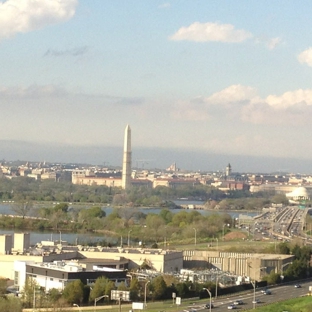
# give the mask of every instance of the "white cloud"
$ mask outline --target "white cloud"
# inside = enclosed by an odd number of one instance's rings
[[[208,97],[197,97],[187,102],[181,102],[177,104],[174,109],[176,113],[173,117],[180,119],[201,121],[202,120],[212,119],[219,120],[217,119],[236,121],[240,120],[246,123],[257,124],[309,124],[312,111],[312,90],[302,90],[288,91],[281,95],[270,95],[265,98],[261,98],[258,94],[256,89],[250,86],[236,85],[232,85]]]
[[[209,97],[205,99],[205,103],[218,104],[239,103],[245,101],[247,101],[253,98],[257,95],[257,93],[256,89],[248,86],[239,85],[238,83],[238,85],[234,85],[230,86],[219,92],[215,93]]]
[[[0,4],[0,40],[4,38],[9,38],[18,33],[24,33],[40,29],[46,26],[66,21],[67,20],[74,16],[76,7],[78,2],[77,0],[9,0]]]
[[[165,9],[170,8],[171,4],[170,6],[170,3],[164,3],[158,6],[160,7],[157,8],[161,9]]]
[[[307,65],[312,67],[312,47],[309,48],[302,52],[298,55],[298,59],[300,63],[306,63]]]
[[[276,47],[282,43],[282,39],[278,37],[274,38],[272,38],[268,40],[267,45],[268,49],[271,50],[275,49]]]
[[[278,46],[284,43],[284,42],[281,37],[269,38],[266,36],[259,36],[254,38],[254,42],[257,44],[264,44],[269,50],[273,50]]]
[[[252,35],[249,31],[235,29],[233,25],[229,24],[209,23],[203,23],[195,22],[189,26],[180,28],[177,32],[170,37],[171,40],[179,41],[182,40],[201,42],[217,41],[222,42],[231,42],[235,43],[244,41],[252,37]]]
[[[286,92],[280,96],[273,95],[269,95],[266,99],[266,103],[273,107],[277,109],[284,109],[301,104],[302,104],[310,106],[312,105],[312,90],[306,90],[298,89],[300,90]]]

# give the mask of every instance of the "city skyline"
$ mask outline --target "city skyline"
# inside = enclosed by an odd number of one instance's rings
[[[104,0],[59,0],[42,1],[0,0],[0,101],[2,116],[0,127],[1,157],[9,159],[27,159],[69,162],[84,155],[86,162],[99,163],[107,161],[114,165],[122,163],[123,128],[129,123],[135,134],[132,139],[133,159],[152,159],[149,166],[165,168],[175,161],[180,168],[201,170],[222,169],[230,162],[234,171],[310,171],[312,164],[309,153],[312,144],[308,139],[312,129],[310,118],[312,111],[312,35],[309,30],[312,23],[309,14],[312,4],[308,1],[249,1],[170,1],[117,0],[113,2]],[[73,153],[84,150],[79,156]]]

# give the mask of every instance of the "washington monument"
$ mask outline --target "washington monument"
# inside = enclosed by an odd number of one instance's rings
[[[122,188],[124,189],[128,189],[131,185],[131,130],[129,125],[127,125],[125,129],[124,143],[123,156],[122,175]]]

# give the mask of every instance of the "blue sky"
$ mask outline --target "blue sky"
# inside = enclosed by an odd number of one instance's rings
[[[106,0],[9,0],[0,2],[0,105],[1,111],[0,140],[76,146],[118,146],[122,149],[125,124],[131,125],[133,152],[137,148],[183,150],[228,155],[231,163],[231,155],[309,159],[312,143],[309,139],[312,128],[312,36],[311,1],[250,1],[194,0],[190,1]],[[50,155],[49,161],[57,161],[57,155]],[[178,154],[170,158],[179,163]],[[23,159],[22,151],[16,158]],[[197,167],[206,167],[204,162]]]

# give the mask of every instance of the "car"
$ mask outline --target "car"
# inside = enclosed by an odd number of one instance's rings
[[[205,306],[206,309],[210,309],[210,303],[207,303]],[[215,305],[211,304],[211,308],[214,308],[214,306]]]
[[[243,305],[244,303],[242,300],[238,299],[234,301],[233,304],[236,305]]]
[[[301,288],[301,285],[299,284],[295,284],[294,287],[297,288]]]
[[[236,306],[234,304],[230,304],[230,306],[229,304],[227,308],[230,309],[236,309]]]
[[[269,289],[265,288],[266,289],[262,289],[261,292],[263,294],[270,295],[271,293],[271,291]]]
[[[256,299],[252,301],[253,304],[257,304],[261,302],[260,301],[259,299]]]

